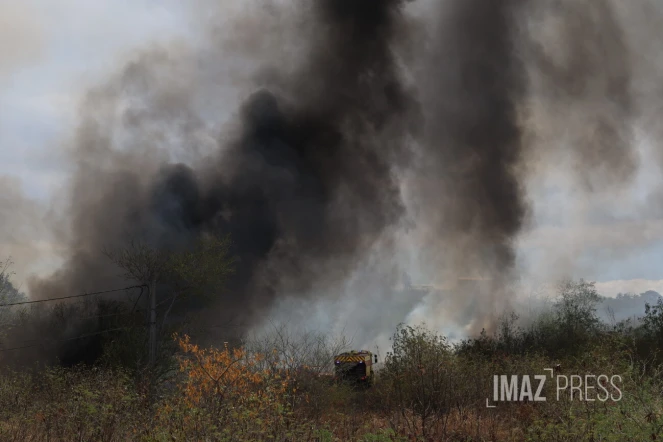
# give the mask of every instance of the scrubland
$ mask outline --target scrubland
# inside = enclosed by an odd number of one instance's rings
[[[633,441],[658,440],[663,437],[663,384],[660,349],[663,343],[663,304],[650,305],[639,321],[605,324],[596,315],[597,294],[592,284],[582,281],[562,285],[556,302],[524,323],[514,314],[502,316],[496,330],[455,344],[425,326],[397,326],[392,339],[392,351],[383,358],[373,387],[364,390],[336,383],[324,374],[331,359],[346,343],[321,334],[289,335],[281,328],[271,339],[241,341],[208,348],[198,347],[188,335],[171,332],[160,353],[158,366],[148,370],[131,357],[131,344],[143,352],[139,331],[121,331],[102,336],[103,354],[92,363],[67,366],[51,364],[29,366],[4,364],[0,385],[0,440],[7,441],[478,441]],[[493,402],[493,375],[544,375],[549,377],[540,393],[547,401]],[[568,389],[557,392],[556,383],[544,369],[555,368],[555,376],[618,375],[618,390],[609,386],[612,398],[601,400],[601,390],[590,390],[590,397],[571,399]]]

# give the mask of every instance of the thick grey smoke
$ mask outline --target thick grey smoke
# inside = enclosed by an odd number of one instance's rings
[[[38,270],[39,261],[45,257],[53,254],[53,241],[50,230],[50,226],[46,221],[47,217],[42,207],[27,197],[22,188],[19,180],[6,177],[0,175],[0,218],[2,222],[0,229],[0,249],[5,257],[4,259],[10,258],[14,265],[14,269],[25,269]]]
[[[660,184],[663,171],[663,127],[660,123],[660,116],[663,111],[663,86],[660,80],[663,75],[663,34],[659,25],[663,20],[663,4],[654,0],[643,0],[635,7],[627,8],[623,4],[621,8],[627,19],[630,40],[634,49],[632,55],[634,62],[634,76],[636,80],[634,87],[639,99],[638,103],[639,117],[638,125],[642,143],[647,147],[646,152],[642,155],[641,166],[648,172],[650,180],[656,184],[649,187],[647,200],[645,206],[646,212],[651,218],[659,219],[663,218],[663,188]]]
[[[645,111],[644,105],[652,102],[650,86],[657,70],[653,68],[661,54],[650,42],[660,38],[660,28],[654,24],[661,19],[650,1],[631,2],[547,1],[548,6],[532,13],[528,31],[531,37],[524,49],[531,89],[527,100],[528,114],[528,193],[542,226],[532,235],[525,235],[524,244],[536,257],[528,262],[542,278],[580,276],[591,278],[605,268],[607,259],[613,260],[615,267],[629,264],[624,261],[646,244],[652,244],[660,235],[656,220],[662,212],[654,213],[654,204],[641,202],[643,195],[654,193],[661,183],[652,170],[652,158],[648,158],[646,138],[653,135],[652,126],[646,127],[646,120],[660,112]]]
[[[206,232],[231,233],[238,261],[235,278],[206,318],[213,323],[229,318],[251,325],[285,297],[329,302],[343,292],[360,301],[346,303],[344,311],[359,322],[365,339],[409,317],[452,321],[471,333],[492,325],[492,319],[514,300],[511,285],[518,277],[516,241],[530,221],[531,206],[526,186],[549,162],[571,157],[572,179],[579,179],[589,195],[605,182],[626,183],[638,165],[632,149],[632,119],[636,109],[631,92],[630,49],[609,3],[451,0],[426,6],[427,17],[414,26],[402,0],[317,0],[296,2],[294,7],[272,5],[254,13],[238,28],[212,26],[203,43],[146,51],[86,98],[72,153],[75,169],[66,203],[66,264],[51,277],[30,283],[32,297],[51,297],[121,285],[117,270],[101,252],[106,247],[120,247],[131,239],[142,239],[159,248],[185,245]],[[408,241],[415,249],[417,272],[432,282],[447,285],[460,276],[482,276],[483,280],[405,301],[391,290],[400,265],[393,258]],[[219,132],[221,107],[232,95],[220,85],[225,82],[245,97],[232,121]],[[359,310],[361,299],[371,299],[371,310]],[[385,324],[386,310],[396,319]]]
[[[415,106],[404,86],[390,47],[401,26],[402,1],[319,1],[303,7],[302,19],[316,23],[315,29],[300,29],[307,41],[300,66],[267,66],[260,76],[261,87],[248,97],[240,110],[234,135],[222,137],[215,152],[194,166],[170,163],[160,144],[195,144],[198,135],[205,132],[204,122],[194,113],[196,72],[187,72],[184,61],[195,60],[199,54],[186,54],[175,64],[173,54],[151,52],[127,66],[113,82],[89,94],[73,154],[77,166],[69,202],[70,230],[68,263],[53,277],[30,284],[33,296],[52,297],[110,284],[118,272],[100,252],[106,247],[117,247],[136,237],[159,247],[185,244],[205,232],[231,233],[238,261],[237,272],[218,309],[244,323],[254,314],[267,310],[278,294],[296,295],[345,279],[361,256],[370,251],[378,239],[397,224],[403,212],[398,183],[392,169],[392,161],[406,157],[410,115]],[[120,149],[113,145],[122,139]]]
[[[555,1],[533,13],[530,25],[532,40],[525,54],[531,60],[529,72],[531,76],[532,91],[530,96],[535,128],[546,151],[542,161],[564,161],[564,154],[570,154],[569,165],[585,190],[596,191],[608,186],[615,191],[632,178],[638,166],[638,159],[635,147],[634,124],[638,112],[633,89],[634,62],[631,45],[612,2],[570,1]]]
[[[463,276],[483,276],[493,280],[484,287],[472,288],[469,293],[456,295],[451,308],[466,312],[460,320],[464,326],[474,319],[479,321],[474,327],[488,326],[489,318],[511,298],[504,292],[515,265],[514,239],[523,227],[528,211],[518,167],[525,147],[518,109],[527,89],[524,66],[516,51],[519,19],[523,18],[523,1],[489,2],[460,0],[446,3],[438,12],[440,19],[434,31],[419,83],[422,88],[427,127],[420,154],[420,162],[411,181],[410,191],[415,202],[429,264],[428,272],[440,277],[439,284]],[[469,310],[458,304],[464,300],[474,305]]]

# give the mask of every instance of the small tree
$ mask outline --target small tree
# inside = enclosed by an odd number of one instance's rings
[[[533,322],[519,332],[523,351],[544,354],[549,357],[560,358],[565,356],[581,354],[602,331],[602,324],[597,312],[597,307],[601,300],[593,282],[588,282],[582,279],[578,281],[566,280],[559,284],[558,291],[558,296],[549,308],[542,310]]]
[[[382,390],[386,397],[381,399],[387,410],[399,410],[398,421],[404,423],[411,434],[420,434],[425,437],[431,437],[437,425],[448,411],[454,402],[453,367],[452,347],[445,338],[424,328],[400,325],[392,339],[393,350],[387,354],[379,381],[383,386]],[[392,426],[397,427],[401,426],[392,419]]]
[[[248,352],[243,348],[203,349],[192,343],[187,335],[176,338],[182,353],[178,359],[180,371],[185,377],[183,382],[179,383],[177,393],[168,397],[158,410],[158,417],[163,428],[169,428],[169,440],[228,440],[243,441],[266,440],[310,440],[302,435],[295,434],[290,409],[287,402],[290,379],[288,373],[276,375],[268,369],[261,368],[264,355]]]
[[[336,336],[318,331],[298,331],[291,328],[286,324],[273,325],[267,332],[258,335],[248,336],[246,343],[247,351],[251,354],[259,354],[264,355],[257,367],[268,371],[275,375],[287,372],[291,380],[292,389],[289,404],[299,412],[304,412],[307,417],[320,418],[325,411],[330,409],[335,400],[346,393],[346,388],[332,388],[330,380],[325,374],[331,374],[334,364],[334,357],[350,346],[351,342],[342,335]]]
[[[168,260],[168,272],[166,276],[171,286],[172,298],[168,308],[163,317],[163,322],[165,322],[176,300],[182,297],[193,296],[210,301],[219,293],[226,281],[234,272],[235,259],[231,255],[230,250],[231,242],[229,236],[203,235],[195,243],[191,249],[171,253]]]
[[[587,330],[595,329],[600,324],[600,320],[596,314],[597,306],[601,299],[595,287],[595,283],[586,281],[582,279],[578,283],[570,280],[563,282],[560,286],[560,299],[556,305],[557,316],[562,323],[577,332],[578,329]]]
[[[601,322],[597,314],[597,306],[601,299],[593,283],[582,279],[578,282],[566,281],[560,285],[560,298],[554,307],[556,322],[565,339],[563,339],[565,347],[571,350],[582,348],[600,329]]]
[[[268,333],[252,335],[247,338],[247,350],[267,355],[264,361],[268,366],[282,368],[294,372],[302,368],[317,373],[329,372],[333,367],[333,358],[352,344],[343,335],[333,336],[327,333],[309,330],[305,331],[297,331],[291,328],[286,324],[273,324]]]
[[[0,303],[1,305],[24,301],[27,297],[15,287],[12,282],[12,277],[15,273],[10,270],[13,263],[10,258],[4,261],[0,261]],[[10,327],[16,312],[10,307],[0,307],[0,334],[6,331],[8,327]]]
[[[638,335],[638,347],[643,359],[648,357],[652,359],[660,361],[660,357],[659,353],[663,347],[663,298],[659,298],[656,304],[652,305],[648,303],[645,306],[645,315],[641,318],[642,322]]]
[[[135,281],[148,287],[150,320],[149,351],[149,365],[154,366],[157,357],[158,339],[157,307],[164,304],[168,306],[161,316],[161,327],[162,329],[177,300],[188,296],[211,297],[219,291],[227,278],[234,270],[234,261],[230,254],[230,240],[228,236],[203,235],[189,248],[178,250],[170,250],[153,247],[143,242],[131,241],[127,247],[104,252],[114,263],[124,271],[124,275],[127,279]],[[158,304],[156,291],[158,285],[165,285],[167,289],[165,300]]]

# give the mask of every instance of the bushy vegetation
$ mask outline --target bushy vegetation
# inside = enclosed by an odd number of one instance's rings
[[[324,374],[335,353],[349,349],[348,342],[313,333],[293,335],[280,328],[237,344],[202,349],[185,334],[173,335],[162,348],[162,370],[148,378],[137,369],[141,364],[128,349],[144,349],[145,339],[139,332],[106,337],[101,356],[92,364],[70,367],[46,367],[17,371],[5,370],[0,378],[0,440],[15,441],[327,441],[639,441],[663,439],[663,361],[659,352],[663,343],[663,302],[648,306],[641,321],[606,324],[598,319],[596,307],[600,299],[592,283],[582,281],[561,284],[558,298],[550,308],[523,322],[514,314],[505,315],[494,330],[455,344],[427,327],[400,325],[394,332],[391,352],[383,359],[374,387],[360,392],[330,381]],[[542,393],[548,401],[498,402],[494,408],[487,407],[487,399],[492,403],[493,375],[548,375],[544,368],[554,368],[556,375],[620,375],[618,400],[571,400],[568,389],[558,393],[553,380],[547,382]]]

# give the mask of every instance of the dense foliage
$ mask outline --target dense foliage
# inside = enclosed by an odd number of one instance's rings
[[[663,437],[663,382],[659,350],[663,341],[663,301],[648,307],[639,323],[624,322],[608,325],[598,319],[596,309],[599,298],[593,284],[583,281],[562,284],[557,302],[524,323],[515,315],[504,315],[495,331],[455,344],[424,326],[399,326],[393,336],[391,352],[383,359],[374,388],[355,392],[322,376],[327,357],[340,349],[339,342],[322,335],[288,335],[280,328],[269,335],[245,341],[244,345],[202,349],[184,334],[172,337],[172,347],[164,346],[164,370],[145,388],[145,378],[121,363],[129,341],[106,340],[103,357],[93,366],[6,371],[0,379],[0,439],[10,441],[82,440],[95,441],[202,441],[353,441],[632,441],[657,440]],[[569,375],[604,374],[621,376],[619,401],[579,401],[563,393],[558,401],[553,383],[545,386],[546,402],[501,402],[494,408],[486,408],[486,399],[492,397],[493,374],[541,375],[549,366]]]

